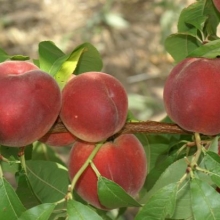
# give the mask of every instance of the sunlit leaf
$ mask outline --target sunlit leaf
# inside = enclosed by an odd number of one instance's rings
[[[94,46],[88,43],[84,43],[73,50],[71,54],[67,57],[65,57],[66,59],[64,62],[62,58],[61,61],[63,61],[58,71],[54,76],[60,87],[62,89],[72,74],[78,75],[79,74],[84,72],[93,71],[100,71],[102,67],[102,61],[100,55],[97,50]]]
[[[39,59],[40,69],[49,73],[49,71],[51,67],[56,60],[64,55],[64,53],[51,41],[43,41],[39,43],[38,51],[39,55]]]

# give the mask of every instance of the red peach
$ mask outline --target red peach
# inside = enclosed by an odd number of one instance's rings
[[[132,196],[134,196],[139,192],[143,185],[146,177],[147,169],[147,164],[145,152],[143,147],[139,140],[135,136],[131,134],[123,134],[118,137],[113,141],[105,142],[94,158],[93,162],[101,174],[103,176],[113,181],[121,186],[126,192]],[[97,193],[97,176],[93,170],[89,165],[79,179],[76,185],[76,192],[86,201],[92,205],[98,208],[103,209],[107,209],[100,202]],[[84,163],[93,150],[95,145],[91,143],[81,142],[76,142],[73,147],[70,154],[69,163],[69,173],[71,178],[75,177],[74,176]]]
[[[48,74],[42,71],[32,64],[24,61],[7,61],[0,64],[0,110],[0,144],[15,147],[25,146],[37,140],[45,134],[46,134],[53,124],[58,116],[61,106],[61,92],[55,80]]]
[[[66,132],[64,133],[48,133],[44,135],[44,136],[39,139],[39,141],[46,144],[50,146],[59,147],[63,147],[72,145],[76,140],[76,137],[71,134],[72,133]]]
[[[220,1],[218,0],[213,0],[213,2],[217,10],[220,12]]]
[[[126,92],[121,83],[111,75],[100,72],[87,72],[76,76],[69,81],[65,86],[62,92],[62,105],[60,117],[67,129],[75,136],[87,142],[98,142],[106,139],[119,131],[125,123],[127,115],[128,101]]]
[[[220,95],[220,59],[218,58],[213,59],[199,58],[187,58],[175,66],[168,77],[164,89],[164,103],[166,111],[169,117],[182,128],[189,131],[196,132],[208,135],[215,135],[220,133],[220,122],[219,118],[220,110],[220,101],[219,103]]]

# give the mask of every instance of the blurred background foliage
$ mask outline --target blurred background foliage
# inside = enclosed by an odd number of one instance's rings
[[[122,82],[126,89],[129,96],[129,105],[135,116],[140,120],[159,120],[163,118],[165,114],[163,109],[162,94],[164,82],[173,65],[173,60],[166,52],[163,45],[165,38],[170,34],[175,32],[176,24],[180,11],[192,2],[192,0],[86,0],[0,0],[0,47],[4,49],[10,55],[18,54],[27,55],[34,59],[38,56],[37,51],[39,42],[45,40],[51,40],[66,53],[72,50],[81,43],[88,42],[92,43],[99,51],[103,59],[104,66],[103,71],[115,76]]]

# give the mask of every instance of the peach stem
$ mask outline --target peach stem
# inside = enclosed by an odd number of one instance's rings
[[[70,191],[73,192],[75,186],[78,180],[87,167],[88,167],[95,156],[103,144],[104,143],[98,143],[93,150],[85,162],[75,175],[72,180],[71,185]]]
[[[195,133],[194,135],[197,148],[197,150],[194,157],[193,158],[191,162],[191,164],[190,164],[193,169],[197,167],[197,163],[202,152],[201,138],[199,133]]]
[[[22,169],[24,170],[25,174],[27,174],[27,171],[25,159],[25,155],[24,151],[25,147],[20,147],[19,149],[19,153],[18,153],[20,160]]]

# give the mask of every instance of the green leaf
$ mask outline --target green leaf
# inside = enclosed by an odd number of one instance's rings
[[[204,2],[202,1],[198,1],[200,2],[197,2],[188,6],[187,8],[183,9],[180,15],[178,22],[178,32],[188,33],[196,37],[197,35],[197,30],[199,30],[202,32],[203,29],[206,21],[208,17],[204,15],[203,10],[204,12]]]
[[[101,220],[103,219],[94,211],[89,207],[81,203],[74,200],[68,200],[67,203],[67,220]]]
[[[190,188],[191,194],[192,207],[194,218],[195,220],[199,220],[203,219],[208,220],[215,220],[220,219],[220,211],[219,213],[220,205],[220,197],[219,193],[217,193],[215,189],[208,184],[200,180],[200,179],[195,178],[191,180]]]
[[[211,172],[211,178],[214,183],[219,187],[220,187],[220,159],[219,155],[211,151],[208,151],[204,157],[204,162],[205,166],[208,170],[209,171]]]
[[[74,72],[74,74],[78,75],[78,74],[91,71],[101,71],[103,65],[102,63],[102,59],[98,51],[92,44],[88,43],[85,43],[81,45],[76,49],[84,47],[85,48],[81,57]]]
[[[27,210],[24,212],[22,214],[18,220],[48,220],[56,205],[52,203],[47,203],[39,205]]]
[[[147,161],[147,165],[148,169],[150,169],[151,153],[151,147],[149,143],[147,135],[142,133],[138,133],[134,135],[139,139],[139,140],[144,148],[146,155]]]
[[[39,142],[36,142],[32,145],[34,145],[32,155],[32,160],[40,160],[51,161],[56,162],[64,166],[66,166],[66,164],[61,160],[59,156],[54,150],[54,149],[47,145],[43,143]]]
[[[63,64],[69,57],[69,55],[64,55],[62,56],[55,61],[51,67],[49,71],[49,74],[53,76],[55,76],[61,68]]]
[[[216,10],[214,4],[213,6],[213,1],[207,0],[203,0],[205,1],[200,1],[204,3],[203,10],[203,15],[206,15],[208,18],[206,24],[205,22],[205,27],[203,31],[204,32],[206,36],[216,36],[217,28],[219,24],[220,18],[220,13]]]
[[[38,54],[39,52],[39,57],[40,69],[44,71],[49,73],[49,71],[51,67],[57,59],[63,56],[65,54],[51,41],[44,41],[39,43]]]
[[[4,62],[6,60],[10,57],[4,50],[0,48],[0,62]]]
[[[14,60],[20,60],[23,61],[28,60],[31,58],[29,56],[19,55],[14,55],[9,57],[11,58],[9,59]]]
[[[136,220],[149,220],[147,219],[154,220],[163,220],[167,217],[171,217],[173,214],[175,209],[177,192],[178,188],[178,183],[172,183],[170,184],[165,186],[155,193],[148,201],[137,215],[135,219]]]
[[[134,199],[129,195],[128,195],[124,189],[114,182],[104,177],[100,176],[98,179],[98,194],[101,204],[108,208],[112,209],[122,207],[140,207],[141,205]]]
[[[176,33],[178,34],[173,34],[166,38],[164,46],[168,53],[173,57],[176,62],[179,62],[184,59],[193,51],[197,48],[203,44],[197,39],[197,38],[192,35],[184,33]]]
[[[54,76],[55,79],[59,85],[61,89],[63,88],[69,79],[70,77],[74,72],[76,68],[79,61],[80,57],[83,53],[85,49],[84,47],[80,47],[76,49],[67,57],[67,58],[62,64],[60,68],[56,74]]]
[[[187,165],[184,159],[181,159],[173,163],[164,171],[155,184],[151,190],[142,198],[140,202],[142,203],[146,203],[153,195],[157,193],[157,191],[169,184],[178,182],[182,177],[185,173]],[[178,190],[177,195],[177,199],[176,203],[177,203],[175,212],[173,216],[172,217],[176,219],[183,219],[187,218],[191,216],[190,196],[189,189],[189,181],[187,178],[182,184],[180,189]]]
[[[69,177],[67,169],[63,166],[57,163],[50,161],[26,161],[27,172],[27,176],[35,195],[37,195],[41,202],[46,203],[51,203],[56,202],[64,198],[67,192],[67,190],[69,183]]]
[[[220,56],[220,39],[216,40],[214,40],[207,43],[195,49],[195,50],[188,54],[188,57],[198,57],[213,58],[217,58],[215,57]]]
[[[17,173],[17,178],[16,178],[18,183],[16,184],[18,185],[16,191],[17,194],[20,199],[25,207],[29,209],[30,208],[32,207],[40,204],[40,202],[35,194],[34,195],[33,189],[32,189],[28,179],[27,180],[27,176],[22,172],[18,172],[20,173]]]
[[[55,79],[58,83],[61,89],[62,88],[63,88],[71,75],[73,74],[77,75],[84,72],[93,71],[100,71],[102,67],[102,61],[100,56],[98,52],[95,47],[88,43],[85,43],[79,46],[74,50],[72,52],[62,64],[60,68],[54,77]]]
[[[19,199],[11,185],[3,178],[0,178],[0,215],[1,219],[18,219],[18,218],[21,214],[21,213],[25,211],[25,209],[23,205]]]
[[[208,150],[216,153],[218,153],[219,145],[218,141],[219,137],[220,136],[217,136],[213,138],[208,149],[210,149]]]
[[[16,173],[19,169],[20,163],[18,156],[18,148],[9,147],[5,146],[0,146],[0,152],[3,157],[7,158],[10,162],[11,163],[4,162],[4,160],[1,164],[2,168],[4,172]]]
[[[145,186],[148,191],[153,187],[155,183],[163,172],[174,162],[178,159],[179,159],[177,155],[176,154],[172,154],[174,155],[168,156],[162,161],[153,168],[147,176],[145,184]]]

